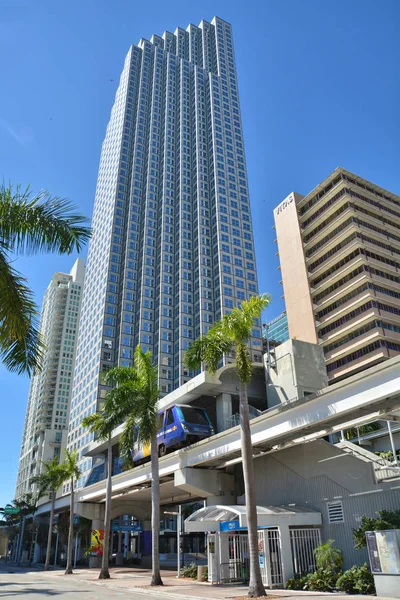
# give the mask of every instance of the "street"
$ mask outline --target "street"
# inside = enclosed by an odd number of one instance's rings
[[[147,592],[142,594],[128,589],[122,589],[118,591],[107,586],[103,588],[101,585],[85,582],[75,576],[51,577],[39,571],[28,572],[24,569],[13,568],[12,566],[1,565],[0,570],[0,598],[12,598],[16,600],[24,598],[28,595],[30,600],[39,600],[49,597],[56,597],[61,600],[107,600],[121,598],[135,598],[135,600],[150,600],[161,596]]]

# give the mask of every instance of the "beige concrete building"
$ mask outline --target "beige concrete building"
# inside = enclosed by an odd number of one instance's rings
[[[313,343],[318,342],[323,346],[329,381],[337,381],[400,353],[400,197],[373,184],[341,168],[337,169],[305,197],[292,192],[274,211],[275,224],[290,337]]]

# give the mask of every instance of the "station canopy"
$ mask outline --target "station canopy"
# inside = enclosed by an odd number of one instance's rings
[[[194,532],[217,532],[247,530],[247,522],[246,507],[243,505],[217,505],[202,508],[196,511],[185,520],[185,532],[189,533]],[[281,506],[269,506],[267,507],[257,506],[257,514],[258,528],[277,527],[281,525],[294,526],[318,526],[322,524],[321,513],[310,508],[293,505],[285,505]]]

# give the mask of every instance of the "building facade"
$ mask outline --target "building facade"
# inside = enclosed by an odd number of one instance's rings
[[[288,340],[289,336],[288,321],[286,311],[283,311],[281,314],[263,326],[263,337],[270,342],[277,343],[282,343]]]
[[[40,330],[45,346],[45,352],[42,370],[33,375],[30,387],[18,471],[15,498],[19,498],[24,494],[31,491],[30,478],[41,472],[41,462],[60,456],[62,448],[66,446],[71,393],[80,309],[85,270],[83,258],[78,258],[69,274],[59,272],[55,273],[45,293],[42,306],[40,325]]]
[[[400,353],[400,197],[377,186],[339,167],[307,196],[292,193],[275,209],[274,215],[290,337],[321,344],[324,349],[326,365],[330,381],[337,381]]]
[[[200,25],[152,36],[151,40],[141,39],[138,45],[132,45],[126,58],[102,149],[93,217],[93,235],[90,242],[78,345],[68,440],[69,448],[82,448],[91,437],[81,426],[82,417],[97,410],[107,392],[98,374],[115,365],[132,366],[135,345],[151,351],[159,368],[159,384],[162,396],[169,393],[196,375],[184,368],[184,355],[192,340],[208,330],[211,324],[258,290],[243,138],[231,25],[216,17],[210,22],[202,21]],[[262,361],[261,325],[255,325],[249,348],[254,360]],[[82,485],[91,463],[82,458],[80,465],[84,475],[77,485]]]

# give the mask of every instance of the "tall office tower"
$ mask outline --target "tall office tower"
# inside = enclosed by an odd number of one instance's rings
[[[114,365],[131,365],[135,346],[151,351],[159,368],[160,393],[167,394],[195,375],[184,368],[184,354],[190,343],[223,314],[258,292],[249,198],[231,25],[216,17],[211,24],[203,20],[200,25],[152,36],[151,40],[142,39],[130,48],[124,66],[102,149],[93,217],[93,235],[90,243],[77,356],[69,437],[70,447],[82,447],[91,437],[81,426],[82,415],[95,411],[107,391],[99,378],[100,372]],[[261,328],[256,324],[250,346],[254,360],[261,359]],[[84,472],[90,467],[89,459],[80,461]]]
[[[55,273],[44,295],[41,314],[40,329],[45,345],[45,352],[42,370],[34,374],[31,381],[20,456],[15,497],[18,498],[31,490],[30,479],[33,475],[38,475],[41,470],[41,462],[60,456],[61,448],[66,447],[68,422],[79,317],[85,270],[83,258],[78,258],[69,274],[59,272]]]
[[[274,211],[277,238],[290,337],[323,345],[328,375],[331,382],[338,381],[398,354],[400,349],[400,197],[381,188],[341,168],[337,169],[307,196],[291,193]]]

